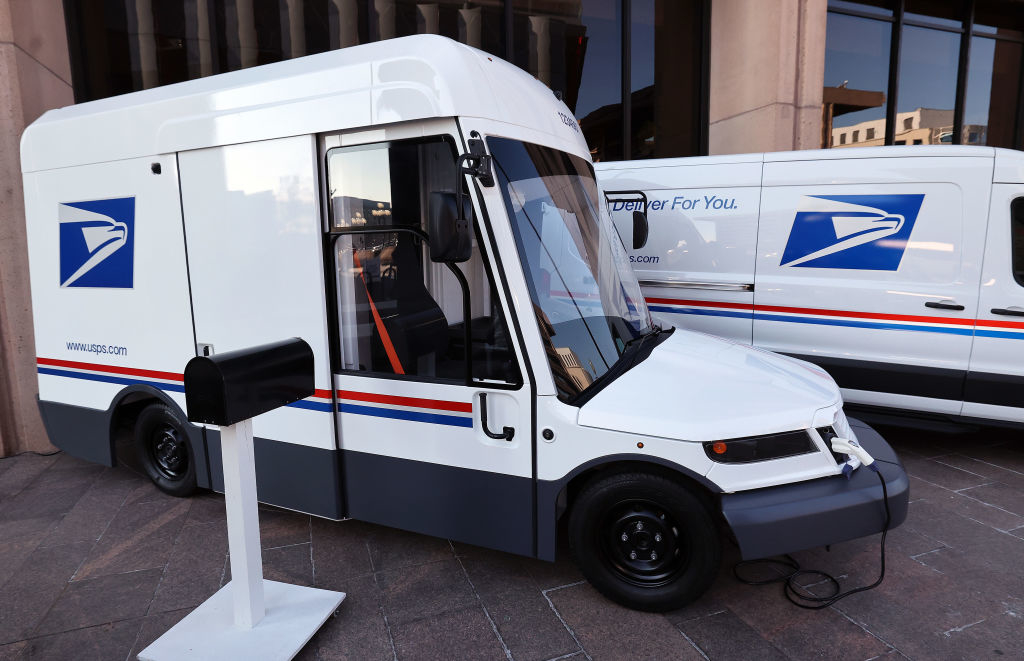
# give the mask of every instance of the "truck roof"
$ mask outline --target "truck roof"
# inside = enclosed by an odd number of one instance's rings
[[[599,171],[631,170],[652,168],[697,167],[704,165],[834,160],[874,158],[971,157],[995,159],[993,182],[1017,183],[1024,182],[1024,152],[1009,149],[980,146],[952,145],[913,145],[909,146],[883,146],[737,154],[609,162],[596,163],[595,168]]]
[[[634,161],[605,162],[597,165],[598,169],[611,169],[645,167],[664,167],[707,164],[823,160],[833,160],[858,158],[935,157],[961,157],[970,156],[993,157],[995,149],[991,147],[948,145],[920,145],[916,146],[885,146],[804,150],[792,151],[735,154],[657,159]]]
[[[417,35],[367,44],[221,74],[48,111],[25,130],[21,141],[22,171],[27,172],[177,152],[187,150],[435,117],[467,116],[486,117],[561,135],[565,127],[553,106],[557,105],[571,116],[548,88],[524,71],[496,57],[439,35]],[[553,105],[537,102],[540,94]]]

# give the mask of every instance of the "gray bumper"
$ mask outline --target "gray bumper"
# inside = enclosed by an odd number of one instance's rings
[[[881,532],[885,521],[882,487],[876,473],[862,467],[854,472],[849,479],[840,475],[803,482],[721,496],[722,511],[738,542],[743,559],[761,558],[845,541]],[[860,421],[850,419],[850,423],[860,443],[875,459],[888,491],[891,518],[890,529],[900,525],[906,519],[909,496],[909,483],[901,463],[893,450],[878,433]]]

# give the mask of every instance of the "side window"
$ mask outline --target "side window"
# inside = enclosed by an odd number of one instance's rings
[[[331,238],[335,263],[341,368],[345,370],[465,383],[467,372],[463,287],[449,265],[431,262],[426,241],[428,200],[432,191],[452,192],[455,184],[455,146],[449,137],[440,137],[334,149],[327,154]],[[511,340],[488,267],[480,250],[477,230],[471,260],[455,266],[468,283],[470,322],[469,368],[474,382],[520,384],[521,379]]]
[[[1024,286],[1024,196],[1013,200],[1011,204],[1011,261],[1014,278],[1019,285]]]

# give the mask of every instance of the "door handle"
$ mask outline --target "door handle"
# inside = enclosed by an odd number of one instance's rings
[[[992,308],[991,311],[992,314],[1000,315],[1013,316],[1019,316],[1024,317],[1024,310],[1020,309],[1006,308]]]
[[[512,441],[515,432],[514,427],[504,426],[501,433],[495,433],[490,431],[488,427],[487,398],[487,393],[480,393],[481,420],[481,428],[490,439]]]
[[[929,301],[925,302],[925,307],[940,309],[961,311],[965,309],[963,305],[957,304],[952,301]]]

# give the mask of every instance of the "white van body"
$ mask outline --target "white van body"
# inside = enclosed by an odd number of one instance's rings
[[[895,454],[871,428],[845,419],[836,383],[818,367],[699,333],[654,329],[620,241],[599,199],[587,147],[569,111],[549,90],[515,66],[445,38],[417,36],[354,47],[50,111],[24,132],[22,151],[41,410],[53,443],[71,454],[112,466],[116,429],[134,426],[136,449],[154,482],[173,493],[222,488],[218,428],[187,423],[182,372],[189,358],[301,336],[314,350],[316,394],[253,419],[259,500],[331,519],[354,518],[550,560],[555,556],[557,518],[568,511],[581,558],[604,557],[588,547],[599,534],[608,537],[626,568],[584,570],[613,577],[600,588],[623,603],[644,608],[669,608],[695,596],[713,579],[718,535],[679,522],[652,537],[647,531],[678,514],[703,526],[722,514],[749,558],[877,533],[883,526],[881,486],[856,458],[830,452],[829,437],[856,439],[875,457],[888,486],[894,526],[906,515],[907,479]],[[472,258],[458,264],[432,262],[434,201],[457,207],[456,180],[472,201]],[[645,497],[648,520],[628,511],[607,529],[589,526],[583,514],[605,515],[582,500],[622,491],[676,494]],[[680,548],[706,558],[687,578],[689,593],[674,592],[679,573],[651,582],[647,578],[667,560],[654,552],[669,543],[673,572],[693,559]],[[494,163],[457,177],[456,156],[484,146]],[[623,572],[640,577],[641,596],[613,586]],[[740,463],[715,456],[717,451],[754,453]]]
[[[828,370],[842,388],[846,403],[873,407],[876,412],[932,416],[1010,424],[1024,422],[1024,152],[971,146],[894,146],[604,163],[595,166],[605,191],[640,189],[649,197],[650,238],[645,247],[629,253],[651,310],[680,325],[811,361]],[[631,231],[629,212],[637,204],[613,201],[611,214],[624,237]]]

